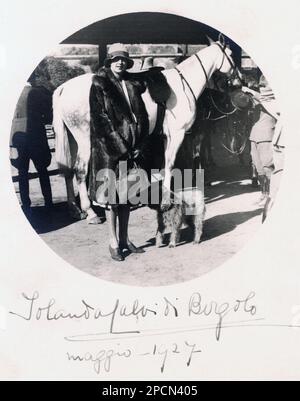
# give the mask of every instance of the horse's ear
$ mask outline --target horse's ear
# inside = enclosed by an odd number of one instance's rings
[[[232,49],[231,51],[230,47],[225,47],[225,51],[228,56],[231,56],[232,54]]]
[[[209,42],[209,45],[211,45],[215,43],[215,41],[207,35],[206,36]]]
[[[226,41],[224,36],[221,32],[220,34],[219,32],[218,41],[221,45],[224,49],[226,46]]]

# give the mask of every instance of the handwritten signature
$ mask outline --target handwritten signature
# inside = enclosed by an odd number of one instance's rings
[[[164,373],[168,359],[172,356],[177,355],[183,355],[187,368],[191,365],[194,355],[202,352],[195,343],[191,345],[188,341],[184,341],[182,344],[174,343],[168,345],[155,343],[149,352],[139,353],[134,350],[134,348],[125,348],[116,350],[115,348],[104,348],[94,353],[90,352],[81,355],[68,353],[67,354],[68,361],[72,362],[91,363],[95,372],[98,374],[111,371],[113,360],[122,359],[132,359],[137,357],[146,358],[151,357],[151,358],[155,357],[160,358],[160,369],[161,373]]]
[[[48,301],[45,306],[40,304],[40,295],[37,290],[31,295],[21,294],[26,301],[27,309],[24,314],[13,312],[9,313],[26,321],[38,320],[46,320],[50,322],[56,322],[60,320],[74,320],[85,321],[90,320],[99,321],[103,321],[103,324],[108,330],[101,332],[67,336],[64,338],[68,341],[102,341],[107,339],[102,335],[120,335],[124,336],[133,335],[147,335],[147,330],[118,330],[124,321],[133,317],[138,320],[144,320],[150,317],[164,317],[171,316],[175,318],[184,317],[201,317],[202,321],[210,317],[214,319],[214,323],[216,339],[220,340],[225,317],[235,314],[239,312],[252,318],[257,314],[257,307],[254,302],[256,296],[255,292],[251,292],[246,297],[229,302],[205,301],[200,293],[194,293],[190,298],[187,305],[183,304],[178,306],[179,300],[171,301],[165,297],[159,302],[157,302],[150,306],[144,304],[139,300],[134,300],[131,304],[127,305],[121,303],[120,299],[116,299],[112,307],[106,310],[100,307],[96,307],[85,300],[81,300],[80,305],[80,310],[77,312],[72,312],[61,309],[57,309],[57,301],[53,298]]]
[[[23,293],[22,297],[25,302],[24,312],[9,311],[12,316],[23,320],[29,323],[33,321],[48,321],[51,325],[61,321],[72,321],[81,322],[80,328],[85,327],[85,322],[95,322],[97,329],[93,332],[67,335],[63,338],[69,346],[74,346],[79,343],[83,346],[92,343],[96,345],[95,352],[88,348],[88,352],[82,353],[72,351],[67,353],[67,359],[71,362],[90,363],[97,374],[111,371],[113,361],[137,358],[157,358],[160,362],[160,369],[162,373],[171,357],[183,358],[187,367],[189,367],[195,355],[202,352],[198,345],[191,340],[180,343],[172,343],[168,345],[169,335],[197,333],[203,331],[212,331],[216,341],[220,341],[224,330],[249,327],[272,328],[295,328],[300,329],[300,325],[271,323],[262,316],[258,316],[258,309],[255,292],[251,290],[246,297],[236,298],[230,301],[222,302],[214,300],[208,300],[199,292],[192,293],[191,297],[170,299],[163,297],[152,304],[147,304],[138,299],[125,304],[118,298],[109,306],[99,306],[85,300],[80,300],[77,311],[69,311],[61,307],[60,302],[53,298],[44,303],[38,291],[34,291],[31,295]],[[112,347],[112,343],[128,340],[137,340],[148,336],[150,340],[145,344],[153,344],[152,349],[148,349],[143,352],[138,351],[131,345],[127,347],[118,345]],[[184,319],[184,327],[176,327],[174,322],[181,321]],[[163,344],[153,341],[162,341],[163,336],[167,337]],[[105,342],[109,343],[109,347],[105,347]],[[169,324],[164,324],[164,317]],[[102,342],[103,346],[97,347]]]

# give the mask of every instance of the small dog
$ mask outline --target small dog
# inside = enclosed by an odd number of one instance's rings
[[[169,210],[163,212],[159,208],[157,211],[157,216],[158,228],[156,236],[156,246],[159,247],[163,244],[164,234],[167,229],[171,231],[171,235],[169,245],[170,248],[175,248],[179,239],[180,229],[183,224],[186,224],[194,229],[194,244],[200,244],[203,229],[203,225],[205,214],[204,192],[194,188],[191,188],[176,192],[174,202]]]

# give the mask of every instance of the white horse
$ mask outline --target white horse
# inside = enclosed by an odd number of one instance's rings
[[[86,215],[89,223],[98,223],[99,219],[92,209],[87,189],[86,180],[91,152],[90,131],[90,114],[89,97],[93,74],[85,74],[68,81],[56,89],[53,96],[54,130],[56,134],[56,158],[58,165],[65,174],[68,200],[69,206],[78,214],[78,209],[76,205],[73,184],[73,174],[76,174],[82,212]],[[166,103],[166,110],[163,125],[163,131],[166,138],[165,153],[165,174],[163,183],[164,193],[162,203],[162,209],[168,209],[170,202],[171,172],[179,149],[186,133],[191,127],[195,119],[196,113],[196,101],[203,91],[208,81],[216,70],[226,74],[232,73],[233,63],[231,56],[231,50],[214,41],[210,46],[206,47],[182,62],[175,68],[162,71],[172,92]],[[154,129],[157,116],[157,106],[147,90],[143,96],[149,118],[150,128],[150,134]]]

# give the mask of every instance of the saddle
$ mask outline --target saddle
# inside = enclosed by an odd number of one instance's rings
[[[149,91],[151,97],[155,103],[161,104],[166,102],[170,96],[171,92],[171,88],[169,86],[165,77],[162,73],[163,67],[153,67],[146,71],[130,73],[127,73],[130,80],[139,83],[144,83]]]

